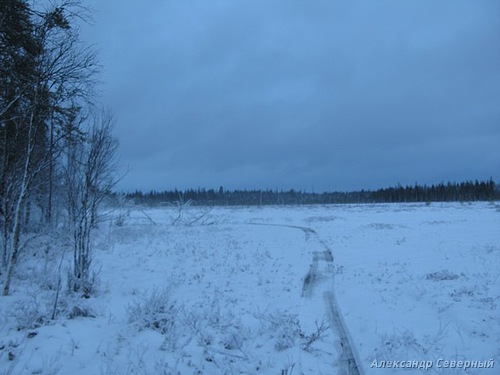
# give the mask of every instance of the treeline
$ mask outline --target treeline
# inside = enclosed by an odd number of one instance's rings
[[[500,199],[500,195],[499,186],[491,179],[487,181],[468,181],[459,183],[451,182],[428,186],[424,185],[423,186],[417,185],[404,187],[400,186],[384,189],[380,189],[371,193],[371,199],[375,202],[428,202],[475,201],[490,201]]]
[[[487,181],[469,181],[458,183],[453,182],[434,184],[430,186],[424,185],[403,186],[399,185],[395,187],[380,189],[372,191],[366,190],[347,192],[333,192],[315,193],[292,190],[224,190],[222,186],[218,190],[210,189],[190,189],[182,191],[177,190],[169,191],[153,191],[146,193],[139,191],[126,194],[126,198],[133,201],[137,204],[151,205],[188,203],[195,205],[224,206],[243,205],[298,205],[323,204],[366,203],[427,202],[476,201],[488,201],[500,199],[500,193],[499,186],[491,179]]]
[[[92,98],[95,94],[95,84],[99,70],[95,52],[79,40],[78,22],[88,14],[78,0],[64,0],[48,1],[2,0],[0,7],[0,242],[0,280],[3,284],[2,295],[8,295],[13,274],[30,239],[63,228],[64,232],[60,237],[70,234],[73,250],[72,274],[68,281],[73,291],[87,293],[91,287],[89,283],[91,258],[90,239],[91,228],[96,225],[98,205],[110,191],[112,184],[111,167],[117,144],[111,132],[112,119],[110,114],[98,109]]]

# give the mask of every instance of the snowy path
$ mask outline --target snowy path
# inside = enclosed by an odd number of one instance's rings
[[[322,241],[315,230],[309,227],[281,224],[257,223],[250,223],[254,225],[272,226],[296,229],[303,231],[307,242],[312,240],[320,245],[325,250],[319,251],[314,251],[312,261],[308,272],[304,278],[302,290],[302,298],[313,299],[318,299],[321,295],[324,300],[326,314],[329,320],[330,328],[335,336],[338,337],[338,345],[337,350],[339,351],[340,359],[338,366],[338,375],[362,375],[362,371],[358,364],[357,355],[346,326],[336,299],[334,289],[334,266],[333,264],[334,258],[331,250],[324,241]]]

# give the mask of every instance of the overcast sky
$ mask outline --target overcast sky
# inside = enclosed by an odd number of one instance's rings
[[[144,0],[87,0],[95,10],[95,24],[82,30],[82,39],[96,45],[103,68],[102,100],[116,115],[116,134],[121,144],[119,154],[121,170],[130,169],[118,188],[125,190],[158,190],[194,188],[292,188],[310,191],[366,189],[406,184],[493,178],[500,182],[500,0],[474,0],[326,0]]]

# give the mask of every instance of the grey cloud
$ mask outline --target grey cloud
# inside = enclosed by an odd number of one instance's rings
[[[116,111],[123,163],[132,166],[122,188],[161,189],[196,186],[268,187],[329,189],[370,188],[396,183],[435,182],[443,179],[500,178],[500,156],[493,145],[500,141],[500,49],[496,48],[500,27],[500,3],[493,1],[470,2],[442,1],[395,2],[389,1],[183,1],[119,2],[115,0],[94,5],[99,9],[96,31],[86,31],[88,39],[100,45],[104,67],[105,99]]]

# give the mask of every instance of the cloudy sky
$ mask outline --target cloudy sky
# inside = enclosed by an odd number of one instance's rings
[[[364,0],[146,0],[86,0],[95,11],[93,25],[82,30],[82,39],[96,45],[103,68],[102,100],[116,115],[116,134],[120,141],[120,166],[129,171],[118,187],[124,190],[161,190],[177,188],[292,188],[310,191],[366,189],[406,184],[493,178],[500,182],[500,0]]]

